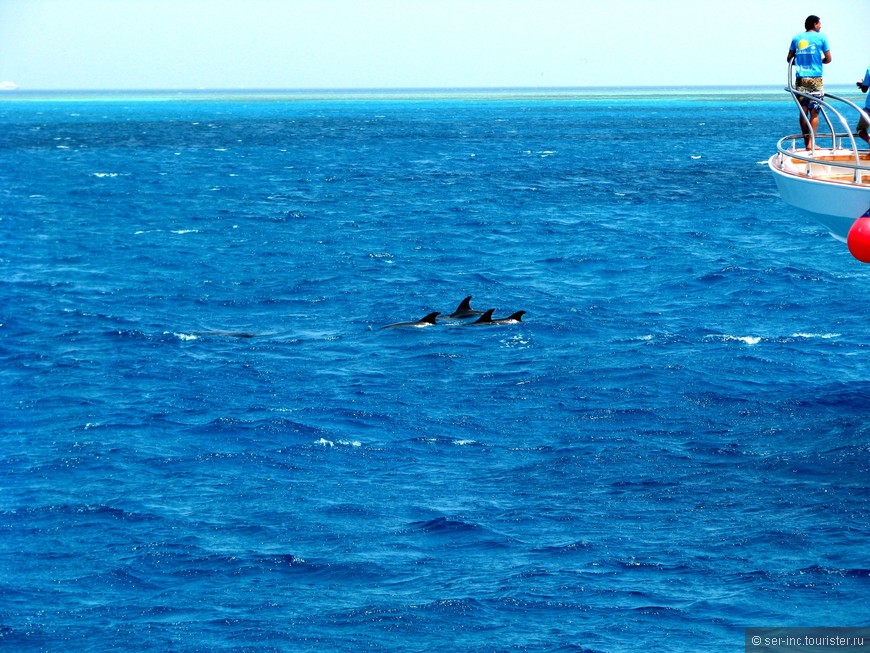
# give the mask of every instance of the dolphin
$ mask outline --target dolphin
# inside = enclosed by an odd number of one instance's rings
[[[470,308],[471,295],[462,300],[455,311],[447,317],[451,318],[460,319],[473,317],[481,315],[484,312]]]
[[[494,323],[499,324],[513,324],[518,323],[522,321],[522,317],[526,312],[525,310],[521,310],[515,312],[509,316],[505,318],[501,318],[493,320]]]
[[[412,327],[419,328],[431,326],[436,324],[436,319],[440,312],[433,312],[416,321],[402,322],[382,326],[381,329],[401,327]]]
[[[480,318],[470,325],[492,325],[513,324],[521,322],[521,318],[527,312],[523,310],[518,311],[505,318],[493,319],[492,316],[494,309],[490,309],[482,314]]]

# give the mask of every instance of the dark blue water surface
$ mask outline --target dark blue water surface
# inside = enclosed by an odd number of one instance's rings
[[[797,119],[785,93],[540,93],[43,97],[9,94],[0,105],[0,648],[19,651],[485,651],[668,652],[741,651],[746,626],[870,626],[870,336],[868,271],[844,247],[781,201],[764,162]],[[451,319],[425,329],[379,329],[435,311],[450,313],[467,294],[476,308],[527,312],[521,324],[475,328]]]

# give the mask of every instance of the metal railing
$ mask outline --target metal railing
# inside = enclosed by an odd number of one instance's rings
[[[865,110],[849,100],[833,94],[826,93],[821,98],[798,90],[793,83],[793,73],[794,61],[790,61],[788,68],[788,75],[786,91],[790,93],[809,132],[812,147],[804,154],[796,150],[797,138],[805,138],[805,134],[797,134],[785,136],[778,141],[777,146],[781,162],[784,155],[809,164],[821,162],[815,158],[817,141],[821,138],[831,142],[830,152],[847,150],[855,161],[824,161],[826,165],[853,170],[853,183],[861,183],[864,174],[870,175],[870,161],[862,162],[855,137],[846,118],[828,100],[839,102],[848,107],[870,123],[870,118]],[[809,115],[800,100],[801,98],[818,103],[819,114],[829,129],[826,133],[818,133],[813,127]],[[834,120],[844,129],[839,132],[834,128]],[[807,176],[812,177],[811,165],[807,165]],[[790,140],[792,144],[791,150],[783,144]],[[848,138],[848,147],[843,146]]]

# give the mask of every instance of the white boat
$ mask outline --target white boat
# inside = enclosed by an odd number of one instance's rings
[[[0,82],[0,90],[15,90],[19,87],[13,82],[9,81],[2,81],[4,82]]]
[[[870,152],[863,141],[853,134],[850,125],[856,124],[864,110],[849,100],[827,93],[823,100],[817,100],[821,106],[818,133],[814,133],[811,149],[804,148],[803,134],[784,136],[777,142],[777,152],[767,160],[781,197],[788,204],[800,210],[827,228],[834,238],[846,243],[849,230],[858,218],[864,216],[870,209]],[[802,97],[813,99],[793,88],[790,65],[788,91],[803,114],[798,99]]]

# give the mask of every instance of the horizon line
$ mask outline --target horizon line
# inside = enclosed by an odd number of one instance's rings
[[[666,89],[706,90],[727,89],[774,89],[785,88],[775,84],[640,84],[630,85],[537,86],[407,86],[367,87],[363,86],[341,87],[280,87],[276,86],[256,87],[237,86],[215,87],[112,87],[29,88],[18,86],[11,88],[0,89],[0,95],[23,93],[106,93],[203,92],[306,92],[329,93],[382,92],[509,91],[570,91],[593,90],[619,90],[624,91]],[[828,86],[847,86],[851,84],[828,84]]]

